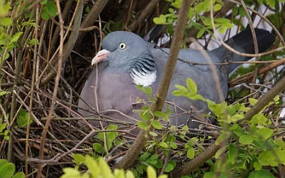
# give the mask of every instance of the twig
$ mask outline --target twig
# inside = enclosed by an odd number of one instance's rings
[[[16,90],[17,86],[20,82],[20,78],[19,75],[21,71],[21,67],[23,55],[23,49],[19,49],[21,50],[17,51],[17,55],[15,58],[16,62],[15,69],[15,79],[13,85],[13,90]],[[9,129],[12,129],[13,119],[16,116],[15,113],[17,103],[16,100],[16,96],[14,92],[12,94],[11,108],[10,113],[10,123]],[[13,136],[11,131],[11,134],[9,138],[7,158],[10,162],[12,158],[13,140]],[[24,46],[26,40],[28,35],[29,35],[30,31],[28,28],[24,33],[23,37],[21,39],[20,46]]]
[[[279,30],[275,27],[276,26],[272,24],[270,20],[269,20],[264,16],[252,8],[248,7],[247,6],[247,10],[251,11],[257,15],[272,27],[275,32],[281,41],[282,45],[285,46],[285,41],[282,35],[283,34],[280,34]],[[237,4],[241,5],[241,3],[235,0],[227,0]]]
[[[63,50],[62,58],[63,62],[65,62],[70,54],[71,54],[73,48],[78,38],[80,25],[82,17],[83,10],[84,0],[79,0],[77,4],[76,10],[74,13],[74,17],[73,29],[70,34],[68,42],[64,45]],[[55,71],[51,70],[48,74],[41,82],[41,84],[45,84],[49,81],[55,76]],[[66,34],[67,35],[68,31]]]
[[[163,78],[159,86],[158,92],[157,93],[156,100],[153,104],[151,108],[152,111],[160,111],[162,108],[166,97],[170,82],[171,82],[172,75],[175,69],[177,58],[181,43],[183,40],[183,32],[185,28],[187,20],[187,15],[190,5],[193,1],[191,0],[183,0],[181,8],[179,11],[178,21],[176,26],[173,40],[171,44],[170,53],[167,63],[165,67]],[[147,140],[148,131],[144,130],[141,129],[135,141],[121,161],[118,162],[115,166],[115,167],[120,168],[128,168],[133,165],[133,164],[144,147],[145,144]]]
[[[230,86],[231,87],[247,81],[254,77],[255,72],[251,72],[246,74],[238,78],[234,79],[233,80],[229,82]],[[282,59],[278,60],[277,59],[274,63],[267,65],[264,67],[258,70],[258,74],[262,74],[267,72],[285,63],[285,58]],[[259,62],[261,62],[260,60]]]
[[[262,97],[258,100],[258,101],[254,106],[254,107],[249,110],[246,114],[244,120],[246,120],[250,118],[262,110],[269,102],[273,100],[275,96],[279,94],[281,92],[285,90],[285,75],[283,78],[279,80],[275,86],[270,90]]]
[[[44,157],[44,147],[48,130],[53,116],[55,105],[56,102],[55,102],[57,95],[59,83],[60,78],[62,69],[63,57],[64,31],[63,26],[64,22],[62,17],[60,4],[59,0],[56,0],[57,9],[58,11],[58,15],[60,23],[60,42],[59,46],[58,63],[57,74],[55,80],[55,84],[53,92],[52,101],[51,106],[49,112],[48,119],[45,124],[42,134],[40,142],[40,146],[39,155],[40,159],[43,159]],[[43,166],[41,165],[39,165],[39,169],[37,173],[37,178],[43,177],[42,176],[42,172]],[[83,1],[81,0],[81,1],[79,3]]]
[[[143,10],[140,15],[128,28],[128,30],[133,31],[136,29],[139,24],[144,24],[144,21],[147,16],[152,12],[159,1],[160,0],[151,0]]]
[[[33,118],[32,111],[33,99],[34,93],[35,81],[36,77],[37,57],[36,52],[38,49],[38,45],[35,45],[34,47],[33,66],[32,71],[33,69],[32,75],[31,88],[30,93],[31,93],[29,105],[29,119]],[[25,143],[25,158],[26,158],[30,157],[29,156],[29,144],[28,140],[30,135],[30,124],[29,124],[28,124],[26,129],[26,139],[27,141]],[[39,21],[39,7],[37,4],[36,9],[36,22],[38,25]],[[34,32],[35,39],[38,39],[38,27],[36,24]],[[28,173],[28,163],[25,159],[25,170],[26,176]],[[28,122],[29,123],[30,121],[30,120]]]
[[[203,152],[201,153],[196,157],[192,160],[188,162],[185,163],[184,162],[182,167],[174,170],[171,174],[171,177],[181,177],[181,176],[189,174],[194,171],[208,160],[212,158],[215,154],[223,145],[223,143],[217,144],[215,143],[210,146]]]
[[[90,11],[87,16],[82,23],[80,28],[83,29],[87,28],[93,25],[94,23],[97,19],[99,15],[102,11],[108,2],[110,0],[97,0]],[[81,32],[80,31],[77,42],[76,43],[76,47],[81,44],[81,43],[83,39],[86,34],[87,33]]]

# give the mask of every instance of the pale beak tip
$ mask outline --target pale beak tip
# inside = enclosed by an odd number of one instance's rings
[[[100,51],[99,51],[93,59],[92,58],[91,64],[92,66],[106,59],[110,53],[111,52],[105,49],[104,49]]]

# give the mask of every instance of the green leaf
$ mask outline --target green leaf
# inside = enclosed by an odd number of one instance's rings
[[[136,88],[143,92],[143,93],[149,97],[151,97],[153,93],[153,92],[151,87],[142,87],[144,86],[137,85]]]
[[[198,32],[196,36],[198,38],[200,38],[205,34],[206,30],[205,28],[201,28]]]
[[[206,172],[203,177],[204,178],[212,178],[216,177],[216,174],[213,172]]]
[[[176,166],[176,162],[174,160],[170,160],[167,164],[164,171],[167,172],[167,173],[172,171]]]
[[[117,178],[125,178],[125,175],[124,170],[120,170],[116,169],[114,171],[114,177]]]
[[[193,147],[189,147],[187,150],[187,158],[192,159],[195,157],[195,149]]]
[[[112,172],[106,161],[102,158],[100,158],[98,159],[99,163],[99,166],[101,170],[102,176],[103,177],[110,178],[114,177],[112,176]]]
[[[272,150],[266,150],[259,154],[258,159],[259,163],[264,166],[277,166],[279,162],[278,159],[280,158],[276,158],[275,152],[274,154]]]
[[[154,137],[157,137],[158,135],[156,132],[150,131],[149,134]]]
[[[2,123],[4,124],[0,124],[0,132],[1,134],[4,130],[5,128],[6,130],[7,124],[8,123]]]
[[[153,120],[151,123],[152,126],[156,129],[162,129],[163,127],[159,121],[157,120]]]
[[[150,178],[157,178],[156,171],[154,170],[155,169],[150,166],[148,166],[147,169],[147,177]]]
[[[257,113],[259,114],[254,115],[249,122],[252,126],[254,125],[258,125],[265,126],[270,124],[271,122],[270,120],[261,113]]]
[[[126,173],[126,177],[124,178],[135,178],[134,174],[130,171],[127,171]]]
[[[11,18],[5,17],[1,18],[0,19],[0,26],[11,26],[13,22]]]
[[[266,139],[270,138],[273,134],[273,130],[269,128],[261,128],[256,131],[258,131],[258,135],[263,138]]]
[[[105,151],[104,147],[99,143],[94,143],[92,146],[94,151],[98,153],[104,153]]]
[[[0,91],[0,97],[6,95],[10,93],[9,91],[2,91],[4,90]]]
[[[228,148],[227,156],[229,163],[233,164],[238,160],[236,160],[238,156],[238,148],[232,144],[230,144]]]
[[[265,0],[266,4],[270,6],[270,7],[274,9],[276,4],[274,3],[276,3],[275,0],[266,0],[266,2]]]
[[[249,98],[249,102],[251,106],[252,104],[252,106],[256,104],[258,100],[254,98]]]
[[[22,172],[18,172],[13,176],[11,177],[14,178],[25,178],[26,177],[24,173]]]
[[[221,10],[222,6],[221,4],[215,4],[214,7],[214,11],[218,11]]]
[[[169,145],[165,142],[160,142],[159,145],[160,147],[165,148],[169,148]]]
[[[99,164],[98,166],[98,164],[91,156],[87,155],[85,158],[85,161],[84,161],[87,167],[89,172],[90,172],[92,176],[96,177],[96,176],[100,175],[101,172],[102,174],[103,169],[102,171],[102,166],[101,168]]]
[[[106,130],[110,132],[103,132],[98,134],[97,137],[98,138],[102,141],[105,142],[106,140],[106,143],[108,150],[111,149],[114,141],[117,137],[119,134],[117,133],[119,132],[113,131],[118,129],[118,126],[113,124],[111,124],[107,126]]]
[[[47,0],[40,3],[43,5],[43,6],[41,14],[41,16],[44,20],[48,20],[48,19],[56,16],[57,14],[57,8],[55,2],[52,0]]]
[[[31,124],[33,120],[31,119],[30,115],[31,114],[23,109],[22,108],[19,112],[19,114],[18,114],[16,122],[18,127],[22,128],[26,127]]]
[[[252,144],[253,140],[254,140],[252,136],[248,135],[242,135],[239,137],[239,141],[240,143],[245,145]]]
[[[155,111],[154,114],[156,117],[161,118],[164,120],[168,120],[169,118],[169,113],[167,113],[159,111]]]
[[[138,121],[137,124],[138,127],[144,130],[148,130],[149,128],[149,126],[146,122],[142,121]]]
[[[10,42],[11,43],[17,42],[20,37],[22,36],[23,32],[18,32],[14,34],[11,39]]]
[[[0,6],[0,17],[4,17],[4,16],[8,15],[10,9],[10,7],[11,9],[10,4],[8,0],[6,4],[5,2],[7,1],[1,1]]]
[[[188,90],[192,95],[197,94],[197,89],[198,91],[196,83],[190,78],[187,78],[186,81],[186,85],[188,89]]]
[[[153,18],[153,22],[156,24],[166,24],[166,16],[162,14],[163,15],[161,15],[158,17]]]
[[[64,174],[59,178],[82,178],[80,174],[80,171],[76,169],[72,168],[63,168],[63,170]]]
[[[107,137],[107,144],[109,150],[112,146],[113,141],[119,136],[119,133],[117,132],[108,132],[106,133]],[[118,128],[118,126],[113,124],[110,124],[107,128],[108,131],[115,130],[119,129]]]
[[[257,170],[259,171],[254,171],[250,173],[248,178],[272,178],[276,177],[274,176],[267,170]]]
[[[11,178],[13,175],[15,171],[15,165],[7,161],[3,164],[1,164],[0,169],[0,177],[3,178]]]
[[[73,162],[78,165],[82,164],[83,162],[84,164],[85,159],[85,158],[86,157],[81,154],[74,154],[76,153],[72,154]]]

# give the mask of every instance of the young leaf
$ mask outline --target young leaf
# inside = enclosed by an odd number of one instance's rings
[[[163,127],[159,121],[157,120],[153,120],[151,123],[152,126],[156,129],[162,129]]]
[[[94,151],[98,153],[104,153],[105,151],[104,147],[99,143],[94,143],[92,146]]]
[[[147,169],[147,177],[150,178],[157,178],[156,171],[150,166],[148,166]]]
[[[83,162],[84,164],[85,159],[85,158],[86,157],[81,154],[72,154],[73,162],[78,165],[82,164]]]
[[[26,127],[31,124],[33,120],[31,118],[29,112],[28,112],[23,109],[21,109],[17,117],[17,118],[16,122],[18,127],[22,128]]]
[[[248,135],[241,135],[239,138],[239,142],[242,144],[247,145],[252,143],[254,139],[253,138],[252,136]]]
[[[187,78],[186,81],[186,85],[188,90],[191,94],[192,95],[198,94],[197,93],[197,89],[198,91],[196,83],[190,78]]]
[[[3,178],[11,178],[13,175],[15,171],[15,165],[7,161],[3,164],[1,164],[0,169],[0,177]]]
[[[254,171],[250,173],[248,178],[272,178],[276,177],[274,176],[267,170],[256,170],[258,171]]]
[[[170,160],[167,164],[164,171],[167,172],[167,173],[172,171],[176,166],[176,162],[172,160]]]
[[[187,151],[187,158],[192,159],[195,157],[195,149],[193,147],[189,147]]]

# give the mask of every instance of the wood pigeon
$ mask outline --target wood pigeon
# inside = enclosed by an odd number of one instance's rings
[[[139,119],[138,114],[133,110],[139,108],[144,104],[147,99],[144,93],[138,90],[136,85],[141,85],[147,87],[151,87],[155,93],[162,78],[164,67],[167,61],[169,54],[169,49],[165,48],[154,48],[152,44],[146,41],[139,36],[133,33],[124,31],[117,31],[109,34],[103,39],[102,48],[92,60],[92,65],[98,64],[89,76],[81,92],[78,106],[79,112],[84,116],[89,116],[100,113],[109,117],[117,121],[123,121],[129,123],[134,123]],[[227,96],[228,88],[228,76],[239,64],[220,65],[228,61],[244,61],[251,58],[239,56],[222,46],[210,51],[203,51],[191,49],[181,49],[179,53],[176,67],[169,90],[167,97],[167,108],[171,109],[173,113],[170,118],[170,125],[181,126],[187,125],[191,128],[196,128],[199,124],[194,120],[199,113],[206,113],[209,111],[206,104],[200,101],[194,101],[181,97],[172,96],[172,91],[175,90],[175,84],[184,85],[187,78],[192,78],[196,83],[200,94],[205,97],[215,102],[221,102]],[[254,47],[250,28],[244,30],[225,42],[236,50],[245,53],[254,53]],[[259,52],[263,52],[273,44],[275,38],[274,34],[262,29],[255,29]],[[202,63],[211,63],[215,65],[205,65]]]

